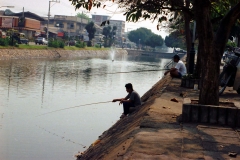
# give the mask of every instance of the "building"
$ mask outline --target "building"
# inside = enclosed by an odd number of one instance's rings
[[[88,20],[76,17],[77,16],[71,16],[59,15],[55,15],[54,17],[49,19],[49,32],[56,32],[56,29],[58,32],[62,32],[67,33],[67,36],[72,37],[78,37],[86,34],[85,27],[88,23]],[[47,28],[48,19],[46,16],[45,21],[42,22],[43,27]]]
[[[102,15],[92,15],[92,21],[98,25],[101,25],[102,23],[103,22],[109,20],[109,24],[111,27],[115,26],[117,27],[116,38],[119,43],[120,41],[120,44],[122,44],[125,37],[124,38],[125,26],[125,21],[119,20],[110,20],[110,16]],[[105,27],[107,25],[108,25],[106,22],[105,26],[102,26],[102,28]]]
[[[0,16],[0,29],[4,31],[11,29],[17,30],[21,33],[24,33],[26,37],[30,39],[34,38],[36,32],[40,32],[41,28],[41,21],[44,21],[44,19],[37,15],[31,12],[26,12],[14,13],[9,10],[7,10],[3,12],[2,13]]]
[[[115,26],[117,27],[116,38],[117,38],[119,42],[123,43],[124,39],[126,38],[125,35],[125,21],[117,20],[110,20],[109,23],[110,21],[109,25],[112,27]]]

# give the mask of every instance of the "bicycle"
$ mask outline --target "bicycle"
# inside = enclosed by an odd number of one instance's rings
[[[220,85],[219,91],[219,95],[223,95],[222,94],[228,85],[228,87],[234,87],[238,94],[240,94],[240,79],[239,80],[235,80],[239,78],[240,78],[240,50],[239,48],[233,48],[232,50],[234,54],[234,55],[229,54],[225,55],[225,56],[224,60],[225,64],[221,73],[219,77],[219,87]]]

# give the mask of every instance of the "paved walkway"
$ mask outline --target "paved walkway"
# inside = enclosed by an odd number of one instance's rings
[[[90,147],[83,155],[78,157],[78,159],[90,159],[121,160],[187,160],[191,159],[212,160],[231,160],[240,159],[240,130],[221,126],[212,126],[204,124],[182,123],[178,120],[181,119],[182,105],[183,98],[180,93],[189,98],[198,98],[199,91],[195,91],[191,89],[180,88],[180,79],[174,79],[170,81],[165,80],[164,85],[159,85],[162,89],[165,88],[161,93],[156,91],[150,93],[154,94],[148,100],[143,107],[131,115],[119,121],[111,128],[102,135],[97,143]],[[236,102],[240,101],[240,96],[229,88],[227,88],[227,92],[222,96],[221,101],[228,101],[230,100]],[[230,157],[228,152],[235,152],[239,155],[235,157]],[[173,98],[175,98],[180,102],[175,102],[169,101]],[[156,85],[154,88],[160,89]]]

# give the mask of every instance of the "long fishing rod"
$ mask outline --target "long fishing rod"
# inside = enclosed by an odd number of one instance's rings
[[[135,71],[121,72],[108,73],[94,74],[90,75],[92,76],[97,75],[101,75],[114,74],[128,73],[141,72],[152,72],[157,71],[170,70],[168,69],[161,69],[159,70],[145,70]]]
[[[92,105],[97,104],[109,103],[113,101],[107,101],[105,102],[101,102],[86,104],[77,106],[65,108],[57,110],[56,110],[42,114],[41,114],[35,117],[37,117],[42,116],[48,114],[61,111],[70,109],[74,108],[78,108],[79,107]]]

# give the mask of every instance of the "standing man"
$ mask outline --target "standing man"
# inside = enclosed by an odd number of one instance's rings
[[[181,61],[179,56],[177,55],[176,54],[173,58],[174,62],[175,62],[177,63],[175,67],[176,68],[171,68],[170,70],[165,72],[164,75],[166,75],[170,72],[171,77],[176,78],[182,78],[182,76],[186,75],[186,68],[185,64]]]
[[[126,90],[129,94],[124,98],[117,99],[113,99],[112,103],[113,102],[115,102],[120,101],[119,105],[122,104],[123,104],[123,108],[124,112],[120,118],[122,118],[126,116],[128,113],[129,115],[129,108],[131,107],[135,107],[141,105],[141,100],[139,95],[135,90],[134,92],[133,87],[131,83],[129,83],[125,85],[126,89]]]

